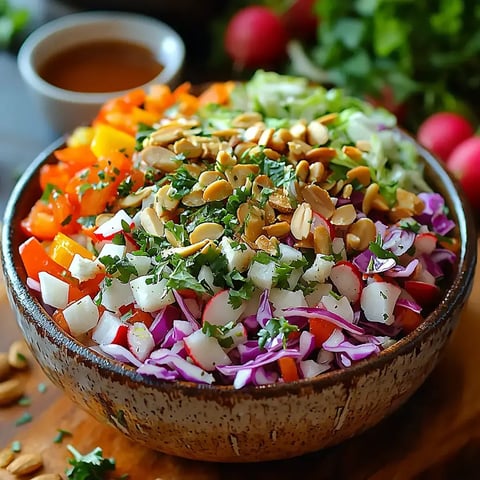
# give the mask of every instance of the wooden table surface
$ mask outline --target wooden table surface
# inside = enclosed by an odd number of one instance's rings
[[[303,476],[315,479],[357,480],[446,479],[465,480],[480,478],[480,278],[478,265],[474,287],[461,319],[438,365],[426,382],[412,398],[397,412],[369,431],[336,447],[295,459],[268,463],[231,465],[195,462],[160,454],[134,444],[108,426],[100,424],[82,411],[48,381],[34,361],[29,371],[19,374],[25,379],[26,393],[31,399],[31,406],[14,405],[0,408],[0,450],[16,440],[21,442],[23,452],[38,452],[42,454],[45,464],[43,472],[64,474],[70,456],[65,446],[70,443],[84,454],[99,445],[107,456],[116,458],[115,478],[128,473],[131,480],[215,480],[219,479],[240,480],[288,479]],[[6,351],[11,342],[21,337],[4,294],[0,289],[0,351]],[[53,441],[59,428],[72,433],[59,444]],[[19,427],[14,424],[26,411],[32,415],[32,421]],[[16,478],[0,468],[0,480]],[[41,384],[48,386],[42,394],[37,387]]]

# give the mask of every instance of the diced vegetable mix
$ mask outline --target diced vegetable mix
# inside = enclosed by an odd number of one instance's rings
[[[455,263],[458,241],[443,198],[426,184],[414,145],[399,134],[392,116],[336,91],[310,85],[303,79],[259,71],[247,84],[216,83],[196,97],[186,83],[172,92],[165,86],[155,86],[148,92],[138,90],[106,103],[91,126],[74,130],[65,147],[55,152],[58,163],[44,165],[39,175],[43,193],[21,225],[30,237],[20,248],[30,288],[38,294],[55,322],[74,337],[145,374],[167,381],[187,380],[200,383],[233,384],[235,388],[310,378],[375,355],[417,327],[439,300]]]

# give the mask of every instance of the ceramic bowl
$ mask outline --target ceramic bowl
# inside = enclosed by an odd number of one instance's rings
[[[69,132],[78,125],[89,124],[104,103],[110,98],[118,97],[126,92],[118,91],[103,93],[89,93],[66,90],[53,85],[44,80],[38,73],[39,67],[48,59],[64,50],[84,43],[109,40],[114,41],[123,41],[136,44],[150,49],[164,68],[159,74],[146,83],[138,86],[143,88],[152,84],[169,84],[173,87],[178,82],[185,56],[185,48],[183,40],[171,27],[156,19],[138,14],[122,12],[85,12],[62,16],[42,26],[30,34],[20,48],[18,55],[18,65],[21,75],[31,94],[53,130],[59,133]]]
[[[252,462],[294,457],[339,443],[375,425],[407,401],[432,371],[455,325],[472,286],[476,257],[476,242],[475,225],[467,204],[451,178],[436,159],[423,149],[417,147],[426,165],[425,172],[432,186],[443,195],[456,223],[461,242],[458,265],[450,286],[440,303],[419,328],[377,356],[361,361],[348,369],[333,371],[309,380],[236,390],[229,386],[209,386],[184,382],[168,383],[138,374],[134,369],[107,358],[85,347],[67,335],[55,324],[29,292],[26,283],[26,274],[18,253],[18,246],[24,239],[19,224],[41,192],[37,181],[41,164],[54,161],[52,151],[61,146],[60,140],[39,156],[21,178],[13,192],[6,210],[2,244],[4,273],[10,299],[26,340],[47,376],[73,400],[97,419],[113,426],[133,440],[164,453],[199,460],[230,462]]]

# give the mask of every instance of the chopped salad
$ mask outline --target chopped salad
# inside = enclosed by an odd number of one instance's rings
[[[21,224],[29,238],[19,247],[29,284],[55,322],[74,338],[107,356],[130,365],[140,373],[168,381],[184,381],[240,387],[308,379],[376,355],[419,326],[439,300],[455,265],[458,239],[443,198],[426,184],[415,146],[396,129],[394,117],[344,93],[309,84],[305,79],[258,71],[248,83],[215,83],[197,96],[187,83],[172,91],[162,84],[106,102],[91,126],[75,129],[65,147],[54,152],[57,162],[43,165],[40,172],[41,196]]]

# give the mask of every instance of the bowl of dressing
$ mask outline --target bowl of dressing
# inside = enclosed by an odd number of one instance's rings
[[[111,98],[116,97],[123,92],[137,88],[145,88],[152,84],[166,84],[173,86],[178,82],[185,56],[185,47],[182,38],[170,27],[161,21],[144,15],[122,12],[85,12],[60,17],[38,28],[25,40],[18,53],[18,66],[22,77],[53,130],[59,133],[66,133],[78,125],[89,124],[101,105]]]

